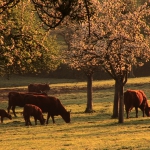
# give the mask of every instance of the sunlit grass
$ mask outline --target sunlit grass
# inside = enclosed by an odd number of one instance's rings
[[[81,106],[75,104],[69,105],[65,105],[65,101],[62,101],[67,108],[72,107],[73,111],[71,115],[71,123],[69,124],[65,123],[60,116],[55,117],[56,120],[56,124],[52,124],[52,121],[46,126],[39,125],[35,126],[32,117],[31,120],[33,125],[29,127],[24,126],[24,121],[22,116],[19,112],[23,110],[20,108],[17,109],[17,113],[18,117],[11,120],[4,119],[4,124],[0,124],[1,144],[0,149],[8,149],[6,150],[15,149],[35,149],[44,150],[48,149],[55,150],[72,150],[76,149],[79,150],[83,150],[112,149],[150,149],[149,143],[150,137],[147,133],[149,129],[150,125],[150,121],[148,117],[143,118],[141,112],[139,118],[134,118],[135,112],[133,111],[130,119],[125,119],[123,124],[118,124],[118,119],[111,119],[110,114],[111,114],[112,106],[104,102],[103,103],[99,102],[95,108],[96,113],[86,114],[81,111],[85,108],[85,103],[81,104]]]
[[[113,108],[114,86],[114,80],[108,80],[106,81],[93,81],[93,109],[96,111],[93,113],[84,113],[86,106],[87,97],[86,90],[86,82],[77,82],[77,81],[65,83],[61,81],[56,84],[51,84],[51,86],[59,91],[61,88],[66,87],[71,89],[77,86],[76,91],[72,90],[63,93],[59,92],[52,94],[59,98],[67,110],[71,110],[71,124],[66,124],[63,119],[59,116],[55,116],[55,122],[57,123],[53,124],[51,118],[48,125],[40,126],[39,121],[37,126],[34,125],[34,121],[32,117],[31,118],[32,126],[26,127],[22,114],[23,108],[17,107],[16,110],[17,114],[17,118],[13,116],[12,120],[5,118],[3,124],[0,124],[0,144],[1,142],[0,150],[14,150],[12,149],[21,150],[48,150],[46,149],[55,150],[117,150],[121,150],[125,149],[130,150],[150,150],[149,140],[150,141],[149,129],[150,131],[150,118],[146,117],[142,118],[142,113],[139,109],[139,118],[135,118],[135,110],[133,109],[130,114],[131,118],[126,120],[126,113],[124,112],[124,124],[119,124],[117,119],[112,119],[111,117]],[[127,84],[125,87],[125,91],[127,88],[136,89],[140,89],[144,91],[150,100],[150,89],[149,85],[150,79],[149,77],[145,78],[141,78],[129,79]],[[8,98],[4,96],[4,101],[0,101],[0,108],[7,109],[7,103]],[[16,82],[15,85],[22,86],[22,82],[18,78],[19,82],[16,80],[10,80],[12,85]],[[44,114],[45,119],[47,114]],[[25,79],[23,82],[25,83]],[[5,91],[8,92],[9,90]]]
[[[11,77],[10,80],[5,79],[7,78],[1,77],[0,78],[0,88],[11,87],[26,87],[31,83],[47,83],[51,85],[51,87],[62,87],[60,86],[69,87],[84,87],[88,84],[86,82],[82,82],[78,80],[74,79],[63,79],[47,78],[35,77],[31,77],[17,76],[15,75]],[[93,86],[96,87],[110,87],[114,86],[115,82],[113,79],[109,79],[111,80],[94,80],[93,82]],[[150,83],[150,77],[140,77],[138,78],[128,78],[126,85],[130,84],[145,84]]]

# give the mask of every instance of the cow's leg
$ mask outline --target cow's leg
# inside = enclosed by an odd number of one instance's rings
[[[27,126],[27,117],[26,119],[24,112],[23,114],[25,122],[25,126]]]
[[[30,116],[26,116],[25,119],[26,124],[25,122],[25,124],[26,126],[31,125],[32,125],[30,120]]]
[[[145,114],[145,108],[143,111],[143,118]]]
[[[26,118],[24,118],[25,122],[25,126],[29,125],[28,124],[28,119]]]
[[[28,124],[28,120],[25,120],[25,126],[29,125]]]
[[[128,120],[129,116],[129,110],[126,110],[127,118]]]
[[[32,125],[30,120],[30,116],[28,119],[28,125]]]
[[[47,115],[47,119],[46,123],[47,125],[50,117],[50,114],[48,113]]]
[[[138,118],[138,109],[139,108],[135,107],[136,114],[136,118]]]
[[[3,117],[1,115],[1,123],[3,123]]]
[[[29,124],[29,118],[26,117],[25,120],[25,126],[28,126]]]
[[[15,111],[15,106],[12,106],[12,110],[15,117],[17,117]]]
[[[54,116],[51,115],[51,116],[53,123],[55,123]]]

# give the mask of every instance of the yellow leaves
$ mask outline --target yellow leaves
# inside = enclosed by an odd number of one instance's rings
[[[41,57],[42,53],[38,51],[37,51],[33,54],[37,57]]]
[[[4,36],[0,36],[0,45],[4,45]]]
[[[29,59],[26,61],[28,65],[29,64],[32,62],[32,61],[33,60]]]

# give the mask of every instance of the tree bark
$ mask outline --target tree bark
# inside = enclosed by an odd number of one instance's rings
[[[117,80],[115,80],[115,87],[114,98],[113,109],[113,113],[112,118],[118,118],[118,87]]]
[[[93,105],[92,92],[92,84],[93,78],[93,74],[89,74],[88,76],[87,74],[87,106],[85,111],[86,113],[90,113],[93,112]]]
[[[121,79],[122,80],[118,80],[120,81],[119,84],[119,90],[118,88],[119,92],[119,116],[118,121],[119,123],[123,123],[124,121],[124,98],[123,94],[124,88],[123,80]]]

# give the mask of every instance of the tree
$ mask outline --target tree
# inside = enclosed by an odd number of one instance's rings
[[[19,73],[34,72],[38,73],[42,70],[47,70],[45,71],[49,72],[56,69],[60,62],[60,59],[56,59],[58,58],[59,50],[59,48],[54,37],[50,36],[50,31],[47,32],[42,29],[41,24],[36,16],[36,12],[32,11],[33,7],[28,1],[28,3],[24,3],[22,2],[12,9],[4,12],[1,16],[0,24],[1,28],[0,36],[1,48],[0,46],[1,51],[1,55],[0,58],[1,62],[0,66],[1,70],[1,75],[4,74]]]
[[[71,68],[78,70],[82,70],[85,74],[87,78],[87,106],[85,110],[85,112],[93,112],[93,106],[92,91],[92,87],[93,75],[96,69],[97,70],[100,66],[101,65],[96,62],[99,62],[95,59],[93,59],[89,60],[90,57],[88,53],[86,52],[95,50],[95,48],[92,42],[93,42],[93,37],[92,32],[94,29],[90,26],[90,31],[89,29],[89,22],[85,23],[80,24],[82,25],[76,24],[68,24],[67,29],[66,28],[60,31],[61,35],[63,35],[64,38],[67,44],[67,50],[64,51],[64,62],[68,64]],[[89,9],[93,11],[94,10],[96,9],[96,5],[100,3],[97,1],[93,1],[91,6],[89,6]],[[92,16],[90,16],[91,18],[92,20]],[[91,23],[90,24],[91,25],[92,25]]]
[[[44,28],[48,30],[52,28],[54,28],[61,24],[68,24],[68,20],[69,21],[75,22],[73,21],[81,22],[88,19],[88,20],[90,19],[90,15],[92,15],[91,11],[92,12],[95,12],[90,10],[89,11],[89,7],[92,3],[91,4],[91,0],[83,0],[85,1],[79,0],[52,0],[48,1],[42,0],[32,0],[33,3],[38,16],[42,21],[44,23],[43,26]],[[4,13],[11,8],[17,5],[20,1],[21,0],[10,0],[12,1],[1,0],[0,11],[1,14]],[[28,3],[30,1],[24,1],[24,3]],[[89,27],[90,30],[90,25]],[[90,20],[89,23],[90,24]]]
[[[90,60],[88,58],[87,51],[89,51],[93,49],[94,47],[91,42],[91,35],[89,38],[88,26],[82,28],[81,26],[77,25],[73,26],[73,24],[70,29],[64,30],[64,34],[61,30],[61,35],[62,33],[67,44],[67,50],[64,50],[64,56],[63,54],[64,63],[68,64],[70,67],[74,69],[83,71],[87,78],[87,105],[85,111],[86,113],[93,112],[94,112],[93,105],[92,91],[92,87],[93,75],[96,69],[97,71],[98,67],[100,67],[94,59]],[[81,33],[81,28],[83,29]]]
[[[127,81],[127,76],[131,69],[131,65],[143,65],[143,63],[149,60],[150,56],[150,47],[149,38],[150,30],[149,26],[145,23],[145,16],[150,15],[150,9],[146,3],[138,8],[132,12],[126,12],[127,4],[122,2],[121,0],[116,0],[108,1],[106,0],[101,3],[99,11],[99,17],[94,21],[98,21],[95,24],[95,29],[94,33],[96,38],[97,44],[97,51],[89,52],[90,54],[95,55],[93,58],[100,58],[100,62],[105,71],[115,80],[115,85],[114,106],[113,117],[118,117],[119,113],[119,123],[123,123],[124,106],[123,97],[123,88]],[[103,48],[98,47],[104,47]],[[119,102],[119,107],[118,106]]]
[[[124,116],[124,105],[123,96],[124,86],[127,82],[128,74],[131,70],[131,65],[137,65],[141,66],[145,62],[149,60],[150,56],[150,45],[149,40],[150,29],[145,20],[145,16],[150,15],[149,7],[145,4],[139,7],[133,12],[127,11],[127,7],[128,5],[120,0],[116,0],[108,1],[106,0],[101,3],[101,5],[97,4],[97,8],[95,10],[99,13],[94,13],[98,15],[91,17],[90,37],[87,35],[87,31],[88,25],[86,23],[75,27],[73,35],[69,36],[70,42],[68,53],[67,55],[70,57],[70,65],[75,68],[83,66],[87,64],[100,66],[115,80],[114,108],[113,109],[113,117],[119,117],[119,124],[124,122],[123,114]],[[70,27],[73,28],[73,25]]]

